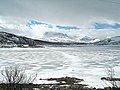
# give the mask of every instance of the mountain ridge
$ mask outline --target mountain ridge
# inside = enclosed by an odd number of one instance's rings
[[[120,36],[114,36],[116,37],[107,38],[103,40],[98,41],[100,42],[96,42],[93,44],[102,45],[120,45]]]
[[[57,42],[52,41],[54,42],[42,40],[32,39],[27,37],[15,35],[15,34],[4,32],[0,32],[0,47],[37,47],[52,46],[56,46],[54,47],[59,46],[73,46],[88,45],[120,45],[120,36],[110,37],[112,38],[107,38],[102,40],[98,40],[98,41],[95,39],[91,38],[87,36],[84,37],[80,40],[86,41],[88,42],[76,42],[78,41],[74,42],[64,42],[56,41]],[[70,37],[66,35],[68,34],[63,34],[59,33],[55,34],[57,33],[51,33],[51,35],[55,35],[56,36],[60,35],[60,37],[65,38],[67,37],[68,38]],[[93,41],[96,40],[95,42]],[[47,34],[49,34],[48,32]]]
[[[58,42],[52,42],[40,40],[28,38],[23,36],[20,36],[13,34],[5,32],[0,32],[0,47],[41,47],[49,45],[53,46],[57,46],[72,45],[82,45],[86,43],[77,43],[79,42],[72,43]]]

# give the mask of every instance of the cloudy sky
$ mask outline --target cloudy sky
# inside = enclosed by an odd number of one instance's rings
[[[107,31],[106,35],[113,35],[113,36],[117,34],[119,35],[118,32],[120,32],[120,0],[0,0],[0,21],[1,25],[3,22],[4,24],[8,22],[14,23],[19,22],[22,24],[27,22],[28,20],[33,19],[39,20],[48,23],[64,25],[76,25],[84,28],[83,32],[79,32],[84,34],[84,33],[88,32],[93,34],[93,33],[95,34],[95,31],[91,32],[91,30],[89,29],[93,28],[93,24],[98,25],[94,27],[96,28],[94,29],[101,29],[97,32],[96,33],[103,32],[103,28],[106,33]],[[108,31],[111,30],[113,31]],[[81,33],[80,35],[82,35]],[[109,32],[111,33],[108,33]]]

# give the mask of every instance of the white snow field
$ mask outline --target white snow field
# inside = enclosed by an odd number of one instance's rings
[[[105,84],[104,82],[100,80],[100,78],[106,76],[105,68],[110,67],[108,66],[114,67],[114,68],[116,72],[116,77],[120,77],[120,46],[83,46],[79,47],[54,47],[36,48],[0,48],[0,70],[2,70],[7,66],[13,66],[18,65],[21,67],[23,67],[27,69],[26,73],[32,74],[34,73],[38,73],[38,75],[37,80],[33,83],[41,83],[39,80],[39,78],[47,78],[56,77],[71,76],[81,78],[85,80],[84,84],[85,83],[91,86],[100,87],[104,86]]]

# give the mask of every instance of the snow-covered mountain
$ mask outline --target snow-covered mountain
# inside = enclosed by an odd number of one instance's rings
[[[90,37],[86,36],[82,38],[81,37],[80,42],[90,43],[93,39]]]
[[[117,37],[113,37],[109,38],[112,40],[110,41],[116,41],[114,42],[120,41],[120,36],[115,36]]]
[[[85,42],[81,42],[69,41],[70,37],[68,35],[60,33],[55,33],[47,32],[44,34],[48,36],[46,37],[54,38],[52,37],[57,37],[56,43],[54,39],[53,38],[53,42],[51,42],[40,40],[33,39],[21,36],[19,36],[9,33],[4,32],[0,32],[0,47],[39,47],[47,45],[56,46],[62,46],[67,45],[67,46],[71,45],[69,46],[73,45],[71,46],[76,45],[86,45],[90,44],[94,45],[92,44],[99,45],[120,45],[120,36],[116,36],[116,37],[109,38],[99,41],[93,42],[94,39],[90,39],[90,37],[85,36],[85,37],[80,40],[85,40]],[[61,40],[63,41],[61,41],[58,39],[62,38]],[[57,41],[59,40],[59,42]],[[66,40],[68,41],[65,41]],[[90,42],[87,42],[88,41]]]
[[[71,45],[70,46],[76,45],[80,45],[83,44],[82,45],[86,43],[81,43],[71,42],[51,42],[40,40],[33,39],[21,36],[20,36],[13,34],[4,32],[0,32],[0,47],[5,47],[9,48],[14,47],[37,47],[52,46],[67,46]],[[60,35],[62,35],[59,37],[63,36],[64,37],[61,33]],[[64,36],[67,37],[67,36],[68,35]]]
[[[101,40],[98,38],[91,38],[91,35],[90,37],[86,35],[86,36],[80,32],[81,30],[81,28],[77,26],[71,25],[63,25],[53,24],[42,22],[38,20],[32,19],[33,20],[29,20],[27,23],[21,24],[4,23],[0,23],[0,32],[6,32],[11,33],[17,35],[23,36],[34,39],[42,40],[52,42],[56,42],[73,43],[75,42],[80,43],[92,43],[104,45],[111,44],[115,44],[119,43],[120,39],[119,37],[120,37],[119,35],[115,37],[109,38],[108,38]],[[76,31],[81,34],[74,33],[75,31],[76,33]]]
[[[100,41],[100,39],[88,37],[89,36],[86,36],[82,38],[81,37],[80,42],[87,43],[94,43]]]
[[[120,36],[114,36],[116,37],[107,38],[103,40],[101,40],[95,43],[95,44],[102,45],[120,45]]]
[[[0,32],[0,47],[27,47],[25,46],[30,47],[41,47],[41,45],[49,45],[54,44],[56,43],[46,42],[48,41],[37,40],[25,37],[16,35],[14,34],[4,32]]]
[[[87,36],[84,37],[79,39],[80,38],[76,36],[76,37],[65,34],[57,32],[46,32],[44,35],[43,40],[53,42],[62,42],[73,43],[71,42],[75,43],[73,42],[84,43],[94,43],[100,41],[100,40],[96,38],[92,38]]]
[[[79,40],[82,41],[88,42],[92,40],[92,38],[87,36],[84,37]]]
[[[45,32],[43,39],[44,40],[52,42],[73,42],[75,41],[71,39],[71,37],[66,34],[61,33],[57,32]]]

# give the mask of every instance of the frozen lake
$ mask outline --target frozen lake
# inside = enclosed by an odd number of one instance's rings
[[[105,69],[106,68],[109,66],[115,67],[114,68],[117,73],[115,75],[120,77],[120,46],[94,46],[96,47],[90,46],[85,46],[83,47],[58,47],[34,48],[0,48],[0,67],[1,71],[5,66],[8,66],[19,65],[26,68],[27,69],[27,73],[39,73],[38,78],[47,78],[54,77],[71,76],[75,77],[82,78],[86,81],[84,82],[92,86],[101,87],[105,83],[100,80],[101,77],[106,76]],[[39,80],[36,80],[36,82],[39,82]]]

